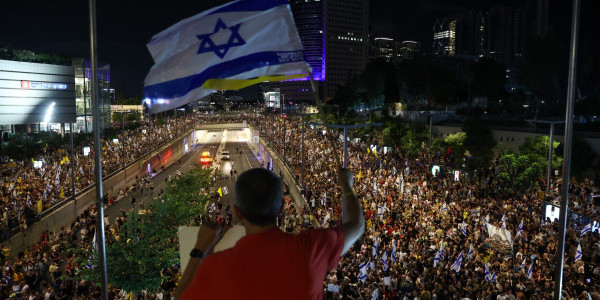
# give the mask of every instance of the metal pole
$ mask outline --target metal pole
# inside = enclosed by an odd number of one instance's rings
[[[549,144],[549,153],[548,164],[547,183],[547,192],[549,192],[551,188],[551,178],[552,166],[553,146],[553,142],[554,126],[555,122],[552,122],[551,125],[550,129]]]
[[[84,119],[85,133],[88,133],[87,113],[86,94],[87,93],[86,86],[85,82],[87,77],[86,74],[85,57],[82,62],[83,64],[83,84],[84,88],[83,91],[83,95],[84,115]]]
[[[343,167],[346,168],[347,168],[348,154],[347,144],[348,128],[346,127],[343,128],[344,132],[344,144],[343,149],[344,153],[343,162]]]
[[[284,114],[283,121],[283,141],[284,145],[283,150],[283,160],[285,164],[286,162],[286,119]]]
[[[432,143],[432,118],[433,120],[432,115],[430,112],[429,117],[429,122],[430,120],[429,128],[430,134],[429,132],[430,142],[429,144],[431,147]]]
[[[121,143],[122,151],[122,162],[123,168],[125,171],[125,141],[124,124],[124,118],[125,112],[121,112],[122,116],[122,139]]]
[[[108,300],[108,283],[106,259],[105,240],[103,197],[102,174],[100,132],[100,117],[98,96],[96,66],[97,66],[96,39],[96,24],[95,15],[96,5],[95,0],[89,0],[90,36],[91,62],[91,75],[92,91],[91,96],[93,111],[93,117],[94,155],[96,183],[97,217],[98,249],[100,261],[99,271],[101,271],[102,299]]]
[[[568,203],[570,174],[572,139],[573,114],[575,93],[576,73],[577,49],[579,20],[580,0],[573,0],[573,5],[570,49],[569,60],[569,71],[565,132],[564,139],[565,143],[564,148],[564,161],[562,171],[561,203],[560,210],[560,215],[559,219],[560,223],[558,240],[559,244],[558,251],[556,258],[556,268],[554,292],[554,299],[560,300],[562,295],[563,268],[565,248],[565,238],[567,221]]]
[[[76,204],[76,199],[75,178],[74,173],[75,163],[74,156],[75,156],[74,152],[73,135],[73,123],[69,123],[70,127],[70,143],[71,151],[70,149],[71,157],[70,159],[71,163],[71,184],[72,196]],[[76,205],[75,206],[75,212],[76,210]]]
[[[305,179],[305,154],[304,156],[305,150],[305,144],[304,146],[305,140],[305,125],[304,114],[300,117],[302,118],[302,122],[301,149],[301,156],[302,162],[301,177],[302,175],[301,182],[301,186],[305,193],[306,193]]]

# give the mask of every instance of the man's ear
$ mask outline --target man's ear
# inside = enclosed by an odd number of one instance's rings
[[[234,202],[233,207],[234,213],[240,222],[245,219],[244,218],[244,217],[239,209],[235,203]]]

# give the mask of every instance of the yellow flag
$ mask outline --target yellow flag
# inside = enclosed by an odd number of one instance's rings
[[[35,163],[34,159],[32,157],[31,159],[32,163]]]
[[[60,198],[63,198],[64,196],[63,186],[62,188],[61,186],[60,194]]]
[[[371,151],[369,147],[367,147],[367,153],[371,153]]]
[[[360,170],[358,176],[357,175],[357,180],[360,180],[362,177],[362,170]]]
[[[42,200],[39,200],[37,204],[37,207],[38,213],[41,213],[43,209],[43,207]]]
[[[373,151],[373,155],[374,153],[375,157],[378,157],[378,155],[374,149]]]
[[[218,190],[219,191],[217,191],[222,198],[223,195],[222,189],[220,186]]]

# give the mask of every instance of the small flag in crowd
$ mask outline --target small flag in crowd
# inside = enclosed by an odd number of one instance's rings
[[[454,263],[451,267],[456,272],[458,273],[460,271],[461,265],[463,258],[463,253],[461,252]]]
[[[394,241],[392,250],[391,254],[391,258],[393,263],[396,264],[397,260],[397,249],[396,244]]]
[[[38,213],[41,213],[43,209],[43,205],[42,200],[39,200],[37,204],[37,207]]]
[[[581,237],[587,233],[592,231],[592,223],[591,221],[581,230],[580,237]]]
[[[324,192],[322,197],[321,202],[322,206],[325,206],[326,204],[326,192]]]
[[[447,210],[446,202],[444,201],[442,204],[441,208],[440,209],[440,213],[441,213]]]
[[[520,266],[521,269],[523,273],[525,273],[526,265],[526,259],[525,257],[521,265]]]
[[[386,272],[387,272],[388,268],[388,259],[387,250],[382,256],[381,261],[383,264],[383,271]]]
[[[533,264],[533,260],[527,272],[527,278],[532,279]]]
[[[367,277],[368,273],[368,263],[366,262],[364,262],[359,265],[359,270],[358,279],[362,281],[364,283]]]
[[[436,250],[436,255],[434,259],[434,267],[436,267],[437,263],[438,263],[444,260],[443,242],[443,240],[440,244],[440,248],[437,252]]]
[[[210,207],[209,210],[211,212],[212,212],[216,210],[216,204],[213,202]]]
[[[519,237],[520,237],[522,233],[523,223],[523,219],[522,219],[518,227],[516,236]]]
[[[357,180],[360,180],[362,177],[362,170],[360,170],[358,176],[357,175]]]
[[[378,243],[376,238],[374,238],[374,241],[372,254],[374,258],[377,258],[378,252]]]
[[[488,267],[488,263],[485,263],[485,276],[484,276],[486,281],[491,283],[496,282],[496,272],[492,273],[491,274]]]
[[[221,198],[223,196],[223,192],[221,187],[220,186],[218,190],[217,191],[217,192]]]
[[[378,289],[375,289],[372,294],[371,300],[377,300],[379,296],[379,294]]]
[[[502,229],[506,229],[506,219],[504,213],[501,220],[501,227]]]
[[[474,254],[474,249],[473,244],[471,241],[469,250],[468,254],[468,258],[471,260]]]
[[[579,243],[576,251],[576,254],[574,260],[574,262],[576,262],[582,259],[582,251],[581,246]]]
[[[461,231],[463,235],[467,236],[467,233],[465,221],[463,220],[461,227]]]
[[[226,195],[229,193],[227,185],[226,187],[225,185],[222,189],[223,194]]]

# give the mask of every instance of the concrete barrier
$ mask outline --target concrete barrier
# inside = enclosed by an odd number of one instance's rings
[[[134,183],[137,177],[141,177],[146,176],[149,170],[159,171],[162,167],[166,168],[183,156],[191,147],[194,140],[195,129],[190,129],[185,133],[169,142],[163,146],[128,165],[125,170],[114,172],[103,179],[103,190],[105,194],[112,195],[117,195],[120,189],[124,189]],[[20,231],[1,245],[9,247],[14,256],[39,241],[43,232],[48,231],[54,231],[61,228],[70,226],[83,211],[95,203],[96,194],[95,187],[87,190],[51,213],[45,216],[39,221],[31,225],[27,230],[25,235]]]

